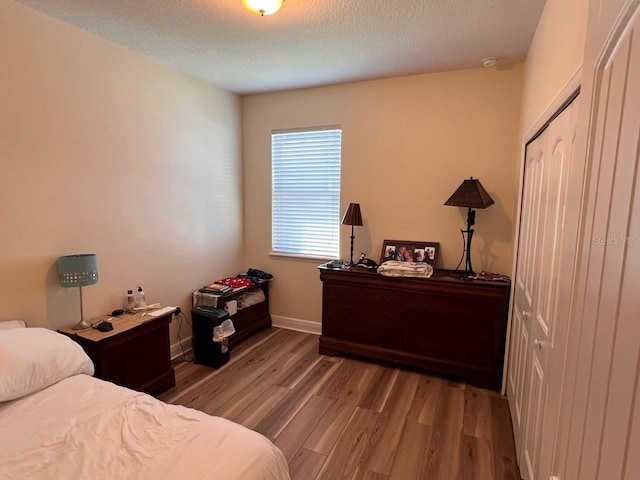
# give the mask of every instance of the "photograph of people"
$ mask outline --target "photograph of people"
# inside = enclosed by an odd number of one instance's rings
[[[414,262],[424,262],[434,266],[438,245],[437,243],[419,242],[409,242],[393,240],[384,240],[381,256],[381,262],[394,261],[411,263]]]
[[[425,261],[431,265],[433,266],[435,253],[435,248],[433,247],[427,247],[425,250],[426,255],[425,256]]]
[[[385,250],[383,261],[396,260],[396,246],[388,245]]]
[[[405,245],[401,245],[397,247],[396,252],[395,260],[403,262],[404,260],[405,262],[405,252],[407,251],[407,247]]]

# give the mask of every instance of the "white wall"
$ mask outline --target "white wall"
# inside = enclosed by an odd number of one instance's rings
[[[552,104],[565,85],[580,68],[582,64],[584,53],[588,6],[588,2],[584,0],[547,0],[527,55],[525,66],[520,127],[522,139],[530,128],[545,114],[545,110]]]
[[[63,289],[58,284],[56,261],[62,254],[97,253],[100,279],[98,284],[84,288],[85,317],[92,318],[120,307],[125,290],[142,284],[150,301],[190,308],[190,293],[207,282],[237,272],[242,266],[242,203],[240,149],[240,98],[14,2],[2,2],[0,38],[0,161],[0,302],[3,319],[21,317],[31,326],[63,327],[75,323],[79,318],[77,289]],[[188,325],[183,325],[182,337],[189,335]],[[177,324],[172,324],[174,342]]]
[[[341,212],[353,201],[361,204],[364,226],[355,228],[355,255],[365,251],[378,262],[384,239],[391,239],[439,242],[441,247],[439,267],[455,268],[462,251],[461,229],[466,226],[466,210],[442,205],[465,178],[478,177],[497,204],[478,212],[473,245],[474,268],[509,274],[511,267],[514,212],[517,138],[523,67],[518,65],[509,69],[477,69],[396,78],[243,97],[243,158],[245,173],[245,263],[268,271],[276,275],[272,286],[271,311],[273,315],[315,322],[321,320],[321,286],[316,266],[322,262],[271,258],[271,129],[340,124],[343,130]],[[341,258],[348,258],[350,228],[341,226]]]

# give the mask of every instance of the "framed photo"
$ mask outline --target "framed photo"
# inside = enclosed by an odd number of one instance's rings
[[[381,255],[381,263],[390,260],[395,260],[403,262],[426,262],[435,268],[439,249],[439,243],[435,242],[403,241],[397,240],[384,240]]]

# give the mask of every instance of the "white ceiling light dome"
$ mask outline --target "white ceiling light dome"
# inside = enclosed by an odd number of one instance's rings
[[[245,7],[249,10],[262,16],[269,15],[276,13],[281,7],[284,1],[285,0],[242,0]]]

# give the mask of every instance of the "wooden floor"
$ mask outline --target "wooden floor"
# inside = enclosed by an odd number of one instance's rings
[[[520,479],[516,464],[511,423],[506,399],[497,393],[413,372],[343,357],[326,357],[318,354],[318,336],[282,329],[272,328],[256,335],[234,349],[229,363],[219,370],[186,362],[176,363],[177,386],[159,397],[164,401],[194,408],[235,421],[268,437],[282,450],[290,466],[291,478],[301,480],[328,479],[409,480],[418,479],[441,480],[473,479],[486,480]]]

